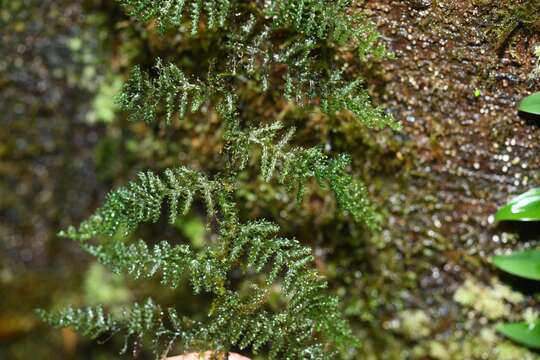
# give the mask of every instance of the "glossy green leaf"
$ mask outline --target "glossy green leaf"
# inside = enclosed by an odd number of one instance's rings
[[[509,220],[518,221],[540,221],[540,188],[536,188],[530,190],[523,194],[513,199],[497,211],[495,218],[496,221],[505,221]]]
[[[507,323],[499,324],[496,329],[500,333],[512,340],[522,345],[529,347],[529,348],[540,349],[540,325],[539,321],[534,324],[529,324],[525,322],[519,322],[517,323]]]
[[[502,270],[514,275],[533,280],[540,280],[540,250],[529,250],[505,256],[495,256],[492,258],[493,264]]]
[[[518,106],[518,110],[524,112],[533,114],[540,115],[540,91],[526,97],[521,100]]]

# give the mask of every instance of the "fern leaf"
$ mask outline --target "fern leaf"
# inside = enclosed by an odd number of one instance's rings
[[[135,67],[118,98],[118,103],[123,110],[129,113],[129,119],[133,121],[144,121],[148,123],[154,122],[160,111],[164,111],[167,124],[171,123],[175,114],[181,119],[185,117],[188,112],[197,112],[208,96],[208,89],[203,83],[197,80],[193,81],[189,79],[178,67],[170,63],[165,66],[159,58],[156,64],[156,68],[158,75],[155,79],[150,79],[147,73],[141,71],[140,67]]]
[[[108,313],[101,307],[89,307],[78,309],[68,308],[53,312],[37,311],[38,316],[44,321],[50,325],[58,328],[71,327],[81,333],[94,339],[106,335],[123,334],[125,345],[121,352],[125,354],[131,342],[135,343],[146,337],[153,343],[153,350],[157,358],[164,358],[171,349],[171,345],[181,337],[186,348],[192,348],[195,343],[206,340],[206,333],[202,328],[200,323],[184,320],[180,320],[174,309],[168,309],[168,316],[164,313],[160,306],[155,304],[152,299],[147,299],[143,304],[135,303],[130,307],[125,307],[119,317]]]
[[[209,217],[213,216],[215,212],[212,195],[219,187],[219,183],[209,180],[204,174],[182,167],[172,170],[168,170],[164,179],[150,172],[139,173],[139,179],[110,193],[104,205],[100,208],[87,220],[81,223],[78,228],[70,227],[59,235],[81,241],[88,240],[99,235],[112,236],[120,232],[124,236],[132,232],[141,222],[156,222],[159,218],[164,202],[168,199],[170,206],[169,220],[172,224],[180,213],[184,213],[189,209],[194,198],[198,197],[205,200]],[[180,204],[181,211],[178,209]]]

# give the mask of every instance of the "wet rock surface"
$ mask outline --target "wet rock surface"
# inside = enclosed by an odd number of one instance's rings
[[[378,101],[388,107],[404,125],[403,133],[397,137],[397,157],[404,159],[397,178],[386,180],[381,197],[390,211],[386,247],[396,247],[404,268],[417,274],[417,288],[406,290],[408,307],[428,308],[437,320],[435,336],[445,337],[460,331],[466,322],[465,315],[452,299],[452,295],[467,276],[473,276],[487,284],[496,273],[487,260],[493,253],[531,245],[535,242],[517,241],[517,237],[506,234],[504,228],[493,226],[490,216],[511,197],[538,185],[540,172],[540,121],[527,121],[519,116],[516,109],[518,100],[539,89],[539,79],[531,76],[536,60],[533,55],[534,47],[540,39],[539,35],[517,32],[502,53],[497,53],[491,30],[497,25],[497,8],[472,1],[456,1],[434,2],[428,7],[419,6],[417,1],[406,2],[374,1],[367,5],[373,12],[385,37],[396,55],[396,59],[383,64],[379,75],[383,84]]]

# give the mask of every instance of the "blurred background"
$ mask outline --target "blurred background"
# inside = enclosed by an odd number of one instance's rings
[[[123,130],[120,117],[118,127],[106,128],[117,117],[114,96],[121,87],[124,68],[142,48],[134,29],[122,29],[123,16],[121,11],[110,2],[66,0],[17,0],[0,2],[0,280],[0,359],[104,359],[117,358],[121,345],[112,340],[101,346],[86,341],[70,330],[55,331],[40,324],[33,314],[37,307],[49,309],[69,305],[97,304],[102,303],[112,306],[131,300],[136,295],[127,282],[94,263],[72,243],[55,235],[68,224],[76,224],[93,211],[116,181],[131,175],[125,173],[131,166],[131,154],[140,152],[138,145],[129,142],[129,136],[119,140],[123,132],[137,131],[127,127]],[[157,145],[152,143],[143,145],[149,148],[149,158]]]
[[[516,101],[538,88],[538,60],[533,54],[539,31],[520,27],[501,49],[493,35],[512,9],[513,1],[449,1],[445,2],[376,0],[358,2],[378,24],[396,59],[368,65],[355,63],[350,70],[363,74],[376,103],[385,106],[405,126],[402,133],[368,131],[351,123],[346,115],[329,120],[289,108],[279,97],[253,98],[254,117],[273,119],[280,115],[286,124],[298,127],[298,144],[324,143],[336,152],[345,151],[353,154],[355,174],[366,180],[384,223],[382,233],[372,234],[356,226],[336,210],[332,199],[314,185],[299,208],[280,187],[251,180],[242,194],[246,218],[269,218],[281,223],[284,233],[314,247],[319,269],[329,278],[332,290],[342,298],[346,315],[364,344],[359,359],[501,359],[501,345],[511,359],[524,359],[527,353],[485,330],[497,320],[518,317],[524,308],[537,304],[532,289],[522,289],[524,297],[510,305],[495,294],[499,282],[485,258],[497,252],[537,244],[538,232],[523,242],[514,233],[492,228],[488,217],[512,195],[526,190],[540,182],[540,127],[525,123],[515,112]],[[127,18],[113,0],[0,0],[0,359],[116,359],[123,340],[114,338],[99,345],[69,330],[51,330],[34,317],[34,309],[103,304],[110,308],[149,296],[163,304],[177,306],[186,315],[204,316],[207,299],[192,297],[190,290],[164,291],[154,281],[136,282],[112,274],[83,253],[76,244],[56,236],[58,231],[87,217],[103,200],[107,191],[133,178],[138,171],[187,164],[212,172],[219,167],[219,122],[211,110],[168,128],[128,122],[115,106],[114,97],[134,63],[149,68],[157,56],[172,58],[189,73],[204,72],[196,57],[207,58],[218,39],[184,36],[185,28],[166,38]],[[197,211],[170,227],[160,223],[137,234],[150,241],[170,239],[201,247],[206,237],[204,211]],[[464,304],[454,301],[454,293],[465,286],[477,303]],[[489,311],[501,306],[512,310],[496,316]]]

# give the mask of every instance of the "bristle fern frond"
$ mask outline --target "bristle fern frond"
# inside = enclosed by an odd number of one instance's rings
[[[153,122],[160,111],[164,111],[167,124],[171,123],[174,116],[183,119],[188,112],[196,112],[208,97],[208,89],[201,81],[188,79],[182,70],[172,63],[164,64],[158,59],[156,65],[157,77],[151,80],[149,75],[138,67],[133,68],[130,76],[118,98],[118,103],[123,110],[129,113],[129,120]]]
[[[347,324],[340,316],[336,299],[323,294],[326,284],[312,268],[313,256],[310,249],[301,245],[297,240],[278,237],[279,226],[266,221],[257,221],[241,224],[238,219],[235,203],[230,194],[236,185],[226,178],[210,180],[201,173],[182,167],[168,171],[161,177],[149,172],[141,173],[136,181],[112,192],[104,206],[78,228],[70,228],[64,235],[81,242],[82,247],[104,264],[116,271],[130,274],[137,278],[147,278],[160,273],[163,285],[175,288],[184,280],[189,280],[195,293],[206,292],[216,296],[208,327],[210,337],[226,348],[233,346],[252,347],[253,352],[267,343],[274,358],[288,354],[301,355],[307,349],[318,355],[323,344],[313,343],[312,337],[319,333],[334,341],[337,346],[355,343]],[[304,149],[288,145],[295,129],[288,130],[280,139],[278,134],[283,127],[279,122],[244,132],[239,131],[237,138],[240,144],[261,146],[261,176],[268,182],[280,170],[279,180],[299,189],[300,197],[305,182],[313,177],[322,185],[329,187],[335,194],[338,203],[358,221],[367,221],[368,225],[375,227],[374,214],[367,199],[365,187],[346,172],[351,162],[345,155],[332,160],[317,147]],[[130,245],[113,239],[94,246],[87,240],[100,235],[111,236],[119,233],[125,236],[142,223],[158,221],[165,201],[169,209],[169,221],[174,222],[178,215],[187,212],[196,197],[204,201],[211,217],[216,216],[221,229],[218,239],[196,255],[187,245],[171,245],[164,241],[150,248],[143,240]],[[230,275],[240,267],[245,275],[265,273],[264,292],[268,292],[278,281],[288,305],[282,314],[270,314],[264,308],[264,301],[253,299],[248,303],[238,300],[237,295],[230,287]],[[246,164],[248,160],[240,159],[239,164]],[[236,331],[224,331],[237,327]],[[267,330],[278,328],[278,332]]]
[[[325,114],[333,115],[342,111],[348,111],[353,114],[356,119],[369,128],[381,129],[387,127],[397,130],[401,130],[401,124],[395,120],[392,116],[386,113],[383,108],[372,105],[370,97],[366,89],[362,86],[362,82],[358,80],[347,82],[342,79],[342,75],[338,72],[333,72],[330,77],[329,81],[323,84],[323,89],[321,92],[321,109]]]
[[[137,277],[151,277],[158,273],[162,275],[162,283],[173,288],[177,287],[182,279],[189,280],[197,294],[202,290],[216,296],[210,313],[209,323],[204,326],[210,337],[226,348],[237,346],[243,349],[250,347],[255,353],[264,345],[270,346],[273,360],[286,354],[299,356],[309,350],[321,349],[323,345],[313,341],[313,336],[321,332],[338,344],[355,344],[347,323],[340,317],[337,299],[323,294],[327,284],[312,268],[313,257],[309,248],[301,245],[298,241],[277,237],[278,225],[265,221],[256,221],[235,227],[222,229],[221,235],[215,246],[209,247],[198,255],[193,254],[186,245],[171,246],[165,242],[155,245],[151,251],[143,241],[128,246],[120,242],[96,246],[84,245],[100,261],[118,271],[129,273]],[[250,297],[248,301],[242,300],[228,285],[230,275],[241,258],[247,259],[245,273],[266,273],[265,288],[256,289],[256,295]],[[80,320],[79,329],[99,334],[116,330],[119,326],[101,313],[99,325],[95,330],[90,325],[95,318],[87,318],[93,312],[68,310],[61,319],[69,317]],[[288,307],[278,314],[273,314],[264,309],[265,297],[279,279]],[[153,320],[151,312],[143,312],[128,325],[128,336],[148,331]],[[68,326],[69,322],[57,319],[48,321],[57,326]],[[315,359],[327,359],[329,355],[317,352]]]
[[[160,33],[180,27],[186,18],[191,21],[191,35],[199,33],[199,22],[202,15],[206,15],[207,24],[210,30],[227,27],[230,17],[252,17],[256,16],[266,20],[266,25],[274,29],[285,28],[292,29],[308,37],[336,42],[339,46],[352,41],[360,50],[359,54],[369,54],[382,55],[387,51],[378,42],[378,35],[372,23],[361,14],[351,10],[351,0],[266,0],[261,4],[251,7],[233,0],[117,0],[126,10],[129,15],[144,23],[155,20],[157,28]]]
[[[152,349],[157,359],[164,359],[176,341],[181,338],[184,345],[188,347],[194,347],[196,343],[206,340],[206,332],[199,323],[183,319],[181,320],[174,309],[170,308],[165,311],[151,299],[147,299],[143,304],[135,303],[129,307],[124,307],[121,314],[116,315],[109,313],[101,306],[76,309],[70,307],[58,311],[48,312],[41,310],[37,311],[38,316],[44,321],[52,326],[59,328],[70,327],[81,333],[94,339],[104,336],[110,337],[115,334],[120,334],[124,335],[125,344],[121,352],[123,355],[128,349],[130,343],[139,344],[144,340],[148,340],[152,345]]]
[[[112,236],[121,231],[124,236],[134,230],[138,224],[145,222],[155,222],[159,219],[164,202],[167,201],[169,208],[169,222],[173,223],[180,214],[187,214],[195,198],[201,198],[205,203],[209,216],[213,216],[215,212],[213,194],[221,185],[217,182],[210,180],[202,173],[183,167],[179,167],[175,169],[167,169],[162,178],[151,172],[140,172],[137,180],[110,193],[104,205],[100,208],[87,220],[81,223],[78,228],[70,227],[59,235],[82,241],[99,236]]]
[[[381,129],[387,126],[398,131],[402,126],[396,121],[380,107],[373,106],[369,95],[360,80],[345,81],[340,72],[335,71],[329,74],[320,73],[312,69],[314,59],[311,58],[310,52],[314,43],[308,40],[304,43],[297,43],[282,53],[278,53],[270,60],[262,60],[267,72],[271,65],[289,64],[283,80],[284,96],[302,106],[308,105],[320,98],[320,109],[326,114],[333,117],[337,112],[348,111],[361,123],[370,128]],[[170,124],[175,116],[181,119],[189,112],[196,112],[204,102],[212,98],[216,99],[218,108],[224,102],[230,102],[233,95],[230,90],[215,83],[205,83],[199,80],[192,81],[175,65],[170,63],[165,65],[158,59],[156,66],[158,74],[153,80],[147,73],[135,67],[118,98],[118,102],[123,110],[129,113],[129,119],[144,121],[150,123],[156,121],[160,113],[164,113],[166,124]],[[254,52],[244,61],[236,60],[231,63],[235,72],[241,69],[249,74],[261,73],[263,86],[268,86],[269,74],[261,69],[250,69],[255,63],[261,63],[252,57],[262,56],[266,59],[267,55]],[[240,57],[247,50],[238,46]],[[227,104],[229,108],[237,106],[235,98],[232,104]],[[220,111],[225,123],[228,118]]]
[[[320,147],[302,147],[293,145],[294,128],[287,129],[279,122],[262,121],[256,125],[246,106],[251,103],[240,88],[287,99],[308,110],[319,110],[328,116],[347,111],[369,128],[399,128],[398,124],[380,108],[373,106],[361,81],[353,78],[347,64],[337,64],[341,53],[356,48],[362,60],[384,54],[374,25],[347,0],[269,0],[248,2],[231,0],[118,0],[130,15],[145,23],[153,22],[161,33],[177,28],[185,32],[189,18],[192,36],[206,29],[221,29],[199,35],[205,44],[226,44],[224,48],[213,51],[207,75],[197,74],[198,67],[182,69],[174,63],[158,60],[154,69],[146,72],[135,66],[118,99],[119,106],[129,114],[130,120],[152,123],[164,118],[167,124],[210,106],[219,115],[223,144],[223,171],[210,176],[183,166],[165,170],[161,175],[149,171],[140,173],[137,179],[111,192],[103,205],[77,227],[69,227],[62,235],[79,242],[81,247],[115,272],[128,274],[136,278],[160,277],[162,285],[173,289],[188,283],[196,294],[203,293],[213,301],[204,323],[182,319],[170,308],[167,315],[151,300],[126,309],[121,317],[100,307],[38,314],[47,322],[58,327],[70,326],[93,338],[107,334],[124,333],[126,344],[152,338],[155,356],[164,359],[177,341],[185,351],[211,350],[222,352],[237,349],[249,349],[252,353],[263,352],[269,359],[333,359],[335,350],[351,349],[359,344],[340,312],[337,298],[326,294],[327,282],[315,271],[313,251],[293,238],[281,237],[279,226],[266,220],[247,221],[236,200],[249,166],[260,161],[260,177],[264,182],[276,181],[297,192],[298,199],[302,199],[305,185],[314,179],[321,187],[332,191],[338,205],[358,223],[362,222],[377,230],[378,222],[365,185],[350,174],[351,160],[347,155],[331,155]],[[167,220],[173,224],[190,210],[194,203],[204,203],[209,220],[207,230],[212,232],[202,249],[197,250],[186,244],[134,242],[130,237],[142,223],[157,223],[168,209]],[[252,280],[247,290],[238,280],[246,277]],[[281,294],[277,307],[267,300]]]
[[[85,336],[95,339],[106,333],[117,331],[118,326],[117,322],[110,317],[101,306],[96,307],[90,307],[83,309],[76,309],[69,307],[57,312],[48,312],[41,310],[36,311],[40,317],[49,324],[60,328],[71,327]]]
[[[340,26],[341,18],[346,7],[349,1],[337,0],[333,1],[323,0],[319,1],[299,0],[274,0],[266,3],[265,11],[268,17],[272,18],[274,27],[294,28],[295,30],[316,38],[323,39],[332,36],[334,30]]]
[[[224,27],[226,20],[230,13],[231,4],[231,0],[118,0],[119,3],[124,6],[128,14],[136,18],[142,22],[147,22],[155,19],[157,24],[158,31],[162,33],[171,28],[179,28],[185,17],[184,13],[189,13],[189,17],[192,24],[192,34],[197,34],[199,30],[199,20],[203,12],[206,13],[208,20],[208,27],[212,29]]]
[[[267,182],[276,176],[280,183],[287,184],[290,189],[297,188],[297,198],[302,199],[305,185],[310,178],[315,178],[320,185],[330,188],[333,192],[340,206],[350,214],[359,223],[363,222],[373,229],[378,228],[375,212],[373,207],[369,200],[367,189],[363,183],[349,174],[348,170],[351,164],[350,158],[346,155],[341,155],[333,159],[326,155],[320,147],[304,148],[291,146],[289,143],[294,133],[293,127],[280,136],[283,126],[279,121],[268,125],[259,127],[231,136],[230,153],[241,169],[247,165],[250,151],[245,151],[251,144],[261,148],[261,177]]]
[[[348,44],[356,49],[360,58],[364,59],[369,56],[378,59],[388,55],[387,49],[380,41],[380,37],[373,22],[366,18],[363,13],[352,9],[352,0],[322,0],[318,1],[304,0],[273,0],[265,2],[265,15],[272,19],[272,27],[277,28],[291,28],[307,37],[317,39],[318,41],[327,40],[340,46]]]
[[[271,31],[267,28],[258,28],[254,22],[243,28],[241,32],[231,35],[228,45],[230,52],[228,66],[236,76],[244,75],[260,82],[262,90],[266,91],[270,88],[271,74],[273,70],[278,69],[283,72],[281,83],[271,84],[283,88],[284,97],[288,100],[292,101],[301,106],[313,105],[319,103],[323,113],[332,116],[339,112],[348,111],[363,124],[370,128],[381,129],[388,126],[396,130],[401,129],[400,124],[381,108],[372,105],[370,97],[361,80],[355,79],[349,80],[344,77],[342,71],[321,68],[319,56],[322,45],[310,37],[295,37],[291,42],[277,47],[271,40]],[[363,48],[358,51],[373,53],[373,45],[370,41],[366,40],[360,44]]]
[[[182,280],[188,278],[189,268],[194,258],[194,256],[189,246],[183,245],[171,246],[167,241],[162,241],[154,246],[150,247],[142,240],[138,241],[129,245],[122,242],[115,242],[105,245],[94,245],[84,244],[83,247],[86,251],[95,256],[98,261],[107,266],[117,273],[124,273],[129,274],[136,279],[153,277],[158,271],[161,275],[161,283],[175,289]]]

